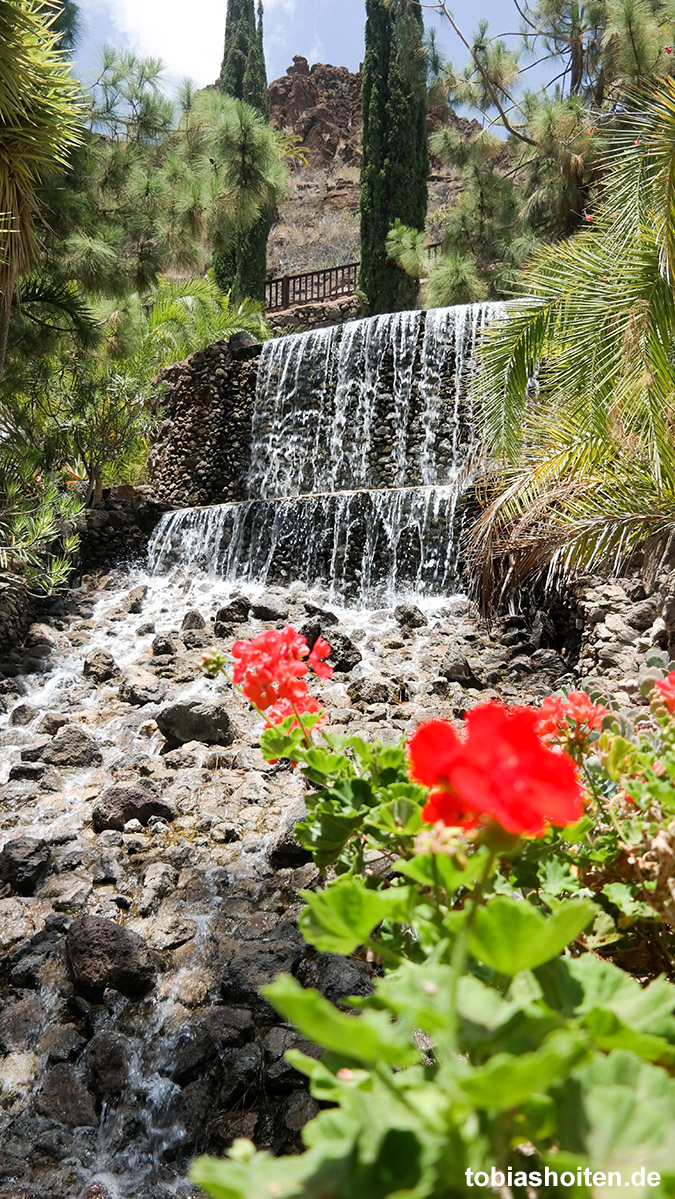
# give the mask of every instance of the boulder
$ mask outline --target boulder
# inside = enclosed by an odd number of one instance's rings
[[[136,706],[142,706],[149,703],[160,703],[164,693],[164,685],[152,673],[139,667],[130,666],[125,669],[118,693],[121,700]]]
[[[428,625],[428,620],[420,609],[411,603],[401,603],[394,609],[394,615],[399,624],[404,627],[413,628],[420,628]]]
[[[56,711],[49,711],[44,714],[37,727],[37,731],[41,734],[50,736],[54,736],[60,728],[69,723],[68,717],[64,714]]]
[[[0,853],[0,881],[10,884],[13,890],[23,896],[31,896],[47,874],[51,858],[51,847],[45,842],[34,838],[24,837],[7,842]]]
[[[157,726],[171,748],[194,740],[207,744],[214,744],[226,746],[232,744],[236,731],[231,718],[223,707],[204,701],[195,699],[175,703],[161,709],[156,718]]]
[[[122,831],[129,820],[136,819],[145,826],[153,815],[170,821],[176,818],[176,808],[170,800],[159,795],[152,786],[132,783],[119,783],[105,789],[95,803],[92,815],[94,831],[98,833],[106,829]]]
[[[325,629],[321,618],[316,617],[301,628],[302,634],[306,639],[311,650],[319,636],[323,637],[330,645],[331,651],[327,661],[337,673],[347,673],[362,661],[362,654],[352,640],[343,632],[332,627]]]
[[[84,1056],[91,1089],[100,1101],[108,1101],[122,1092],[128,1080],[132,1048],[132,1044],[126,1036],[111,1030],[103,1029],[95,1034],[87,1046]]]
[[[93,1100],[78,1070],[70,1063],[58,1063],[48,1070],[36,1102],[38,1112],[49,1119],[75,1127],[96,1126],[98,1122]]]
[[[454,646],[448,649],[441,662],[439,670],[442,676],[450,682],[457,682],[463,686],[477,689],[481,689],[485,686],[476,676],[469,663],[458,647]]]
[[[289,609],[288,604],[276,596],[270,593],[265,593],[251,603],[251,613],[256,619],[274,622],[286,620],[289,614]]]
[[[183,618],[181,626],[182,630],[203,630],[207,627],[205,621],[201,613],[196,609],[192,609],[187,612]]]
[[[87,767],[102,764],[102,754],[94,737],[82,726],[74,724],[66,724],[60,728],[49,745],[44,748],[41,755],[43,761],[55,766],[72,767]]]
[[[132,997],[143,995],[155,985],[156,969],[148,945],[138,934],[102,917],[84,916],[72,922],[66,938],[67,955],[76,984],[87,993],[100,993],[110,987]]]
[[[95,648],[88,653],[84,660],[83,667],[83,676],[92,679],[97,684],[111,679],[117,671],[117,665],[111,653],[101,648]]]
[[[355,681],[348,689],[348,694],[352,703],[361,705],[380,704],[388,703],[391,699],[393,690],[391,683],[382,676],[373,674]]]
[[[230,600],[228,604],[221,607],[216,613],[215,618],[216,626],[215,631],[217,636],[224,635],[217,627],[222,626],[228,627],[245,622],[248,618],[249,613],[251,609],[251,602],[246,596],[235,596]]]
[[[139,585],[131,590],[123,599],[120,605],[120,610],[129,614],[138,614],[142,609],[143,602],[147,593],[147,585]]]
[[[9,724],[14,727],[27,725],[33,721],[39,714],[38,709],[27,703],[20,703],[13,708],[9,718]]]
[[[259,1013],[269,1013],[269,1006],[259,993],[262,986],[270,982],[280,973],[293,973],[302,957],[302,948],[296,941],[282,940],[244,942],[236,949],[224,968],[221,980],[223,998],[232,1005],[244,1007]]]
[[[174,656],[178,651],[178,639],[170,634],[162,633],[158,633],[154,638],[151,644],[151,652],[153,656]]]

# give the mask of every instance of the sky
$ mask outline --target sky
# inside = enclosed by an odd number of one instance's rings
[[[178,82],[187,76],[200,86],[215,82],[219,72],[223,48],[226,0],[112,0],[79,0],[84,34],[76,57],[84,82],[90,81],[95,67],[97,51],[105,42],[164,59],[169,76]],[[297,53],[305,56],[311,64],[318,61],[357,70],[362,59],[365,17],[363,0],[265,0],[265,50],[269,81],[283,75]],[[458,23],[468,34],[474,29],[480,16],[488,18],[496,33],[514,27],[512,0],[460,0],[451,9]],[[458,64],[465,60],[464,50],[445,20],[425,12],[425,24],[438,26],[439,42],[448,58]]]

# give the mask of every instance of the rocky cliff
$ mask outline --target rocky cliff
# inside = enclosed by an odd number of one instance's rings
[[[350,72],[346,67],[317,63],[310,68],[306,58],[296,55],[286,75],[270,83],[268,94],[271,123],[280,129],[285,129],[297,135],[306,149],[309,166],[324,166],[337,161],[348,164],[355,163],[358,159],[361,131],[361,73]]]

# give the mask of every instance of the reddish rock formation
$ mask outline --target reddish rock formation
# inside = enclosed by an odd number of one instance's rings
[[[317,63],[310,68],[306,58],[294,55],[293,65],[289,67],[286,75],[270,84],[268,91],[271,123],[277,128],[287,130],[299,136],[306,150],[309,166],[320,167],[339,161],[348,165],[358,162],[361,133],[361,74],[350,72],[346,67]]]

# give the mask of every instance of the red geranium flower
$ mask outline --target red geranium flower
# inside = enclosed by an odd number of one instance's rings
[[[302,710],[300,705],[307,700],[308,692],[304,677],[311,667],[318,676],[325,679],[332,677],[333,669],[324,659],[330,654],[330,645],[320,637],[310,653],[306,638],[288,625],[282,630],[268,630],[249,640],[235,642],[231,650],[234,658],[233,680],[235,684],[241,684],[244,695],[253,704],[264,711],[281,701]]]
[[[537,731],[538,713],[528,708],[508,709],[496,703],[473,708],[466,716],[462,736],[449,721],[435,721],[419,726],[408,743],[412,778],[434,789],[423,810],[423,817],[427,822],[475,828],[476,823],[494,821],[512,834],[543,836],[548,823],[563,826],[577,821],[582,816],[582,794],[575,765],[570,758],[543,745]]]
[[[675,713],[675,671],[670,673],[666,678],[655,682],[655,687],[661,700],[665,705],[671,714]]]
[[[570,691],[566,697],[550,696],[544,700],[538,712],[537,731],[544,740],[556,740],[561,739],[566,742],[573,741],[580,745],[586,741],[593,730],[600,729],[609,710],[603,705],[595,704],[585,691]]]

